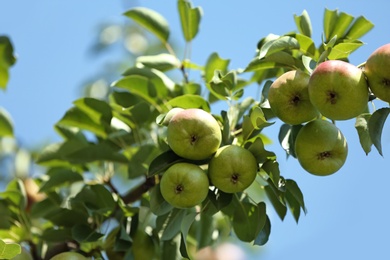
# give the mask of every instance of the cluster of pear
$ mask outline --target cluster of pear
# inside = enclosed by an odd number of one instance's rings
[[[251,185],[255,178],[257,173],[258,167],[257,161],[252,153],[243,147],[235,145],[225,145],[221,146],[222,138],[221,127],[217,120],[209,113],[204,110],[195,108],[189,109],[173,108],[166,115],[162,124],[167,126],[167,140],[169,145],[173,152],[185,160],[176,163],[169,167],[162,175],[160,182],[160,187],[161,193],[164,199],[173,206],[177,208],[189,208],[199,204],[205,200],[208,194],[210,186],[214,186],[220,190],[227,193],[232,193],[241,192]]]
[[[305,124],[298,133],[295,140],[295,154],[300,164],[306,171],[315,175],[323,176],[335,173],[344,165],[348,152],[347,142],[343,134],[335,125],[325,118],[332,120],[348,120],[356,117],[366,110],[370,94],[386,102],[390,102],[390,44],[386,44],[375,50],[368,58],[363,69],[341,60],[328,60],[321,63],[309,74],[303,71],[297,70],[288,71],[276,79],[270,87],[268,97],[271,109],[278,118],[287,124],[296,125]]]

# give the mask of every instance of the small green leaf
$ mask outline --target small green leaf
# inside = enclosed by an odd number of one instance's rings
[[[339,43],[332,48],[328,56],[328,59],[347,59],[350,54],[363,45],[363,43],[359,41],[354,41],[356,42],[343,42]]]
[[[191,41],[197,34],[199,29],[199,26],[202,15],[202,11],[201,7],[197,7],[193,8],[191,3],[187,0],[179,0],[178,3],[178,9],[179,11],[182,30],[184,37],[187,42]]]
[[[60,228],[56,227],[54,228],[48,228],[44,229],[41,235],[42,240],[45,241],[53,243],[67,241],[72,240],[71,227],[67,228]]]
[[[0,89],[5,89],[9,79],[9,67],[11,67],[16,62],[16,58],[14,52],[13,46],[10,39],[6,36],[0,35]]]
[[[76,224],[76,225],[72,227],[71,232],[72,230],[72,236],[77,242],[82,243],[95,242],[100,239],[103,235],[103,234],[97,232],[91,228],[90,227],[89,225],[81,224]]]
[[[270,123],[266,120],[264,113],[261,108],[257,106],[253,108],[250,114],[250,118],[254,128],[257,129],[262,129],[273,124],[274,124],[274,122]]]
[[[190,213],[184,217],[181,223],[181,235],[182,245],[180,246],[180,250],[183,257],[185,257],[189,259],[191,259],[188,253],[187,237],[191,226],[195,220],[195,219],[198,214],[199,213],[193,212]]]
[[[214,76],[215,69],[216,70],[220,70],[222,74],[226,74],[228,66],[231,60],[227,59],[223,59],[219,57],[218,53],[213,52],[207,59],[204,71],[205,75],[204,74],[204,79],[207,85],[210,82]]]
[[[311,37],[312,31],[312,27],[309,15],[307,11],[305,9],[300,16],[296,15],[294,15],[294,19],[297,26],[299,32],[304,35],[308,37]]]
[[[271,223],[269,218],[267,215],[266,221],[264,226],[256,238],[254,242],[254,245],[258,245],[260,246],[265,245],[268,241],[270,235],[271,229]]]
[[[338,18],[338,11],[336,10],[330,10],[326,8],[324,12],[323,19],[323,24],[325,37],[325,41],[327,42],[333,37],[331,34],[334,29],[336,23]]]
[[[264,187],[265,190],[268,198],[275,210],[281,220],[284,220],[285,217],[287,212],[287,208],[285,202],[284,197],[279,190],[278,190],[270,185],[268,185]]]
[[[288,36],[282,36],[278,38],[277,39],[266,42],[260,49],[258,58],[261,59],[269,56],[272,54],[277,53],[283,50],[299,49],[300,47],[299,42],[294,37]]]
[[[330,35],[330,37],[332,37],[337,36],[339,39],[344,38],[345,35],[353,20],[354,20],[354,16],[348,14],[344,12],[339,12],[337,20]]]
[[[164,17],[160,14],[153,10],[143,7],[138,7],[131,9],[124,13],[124,15],[131,19],[132,19],[140,25],[144,27],[151,32],[164,43],[166,43],[169,37],[170,31],[168,23]]]
[[[173,55],[166,53],[161,53],[161,54],[146,56],[141,56],[136,59],[136,65],[141,64],[147,67],[156,69],[160,71],[166,71],[180,67],[180,61]]]
[[[2,240],[0,238],[0,259],[11,259],[20,254],[21,254],[21,247],[19,244],[13,243],[6,243]]]
[[[265,171],[265,172],[270,178],[276,187],[277,186],[279,185],[280,175],[279,165],[277,161],[273,160],[268,160],[261,166],[261,170]]]
[[[266,207],[264,202],[260,202],[259,204],[255,205],[251,203],[243,202],[238,202],[238,205],[236,205],[236,210],[233,217],[233,228],[235,233],[240,240],[245,242],[249,242],[254,241],[264,226],[266,221]]]
[[[13,135],[13,123],[11,117],[8,112],[4,109],[0,107],[0,137],[12,137]]]
[[[17,207],[20,210],[24,210],[27,204],[27,196],[25,187],[21,179],[17,178],[15,178],[9,182],[6,187],[5,191],[1,192],[0,193],[0,198],[5,199],[6,199],[11,202],[13,206]]]
[[[162,196],[159,183],[156,186],[151,189],[150,196],[150,208],[153,213],[157,216],[165,215],[173,209],[172,205],[169,204]]]
[[[314,41],[309,37],[305,35],[301,34],[295,34],[294,36],[297,40],[299,44],[300,48],[300,52],[301,51],[305,54],[310,56],[313,57],[316,55],[316,47]]]
[[[178,107],[186,109],[191,108],[199,108],[204,110],[208,112],[210,112],[210,106],[208,102],[205,99],[198,95],[190,94],[186,94],[173,98],[167,102],[169,103],[168,104],[173,107]]]
[[[368,122],[368,129],[370,137],[374,145],[377,149],[379,153],[379,154],[383,156],[382,151],[381,139],[383,127],[386,120],[390,112],[390,108],[382,108],[377,110],[372,114],[372,115]]]
[[[163,172],[164,171],[174,164],[183,160],[184,159],[180,157],[173,152],[174,151],[169,150],[169,151],[164,152],[157,156],[150,164],[148,171],[147,176],[150,177]]]
[[[46,215],[45,218],[52,222],[55,225],[59,226],[68,227],[70,228],[77,224],[78,224],[82,223],[87,224],[88,219],[88,215],[87,214],[80,211],[68,209],[66,208],[59,208],[55,210]]]
[[[291,179],[287,179],[286,182],[286,191],[291,194],[298,203],[300,207],[305,213],[307,212],[304,200],[303,194],[295,181]]]
[[[66,168],[51,168],[45,173],[48,177],[47,181],[43,181],[40,188],[40,192],[46,192],[57,187],[70,184],[79,181],[83,181],[83,176],[79,173],[70,169]]]
[[[186,210],[180,209],[176,209],[175,207],[169,214],[165,222],[165,227],[162,234],[161,239],[162,240],[170,240],[172,239],[180,232],[181,228],[181,224],[183,220],[186,215]]]
[[[245,72],[261,70],[265,70],[278,68],[282,68],[295,69],[297,68],[296,64],[298,60],[289,53],[283,51],[279,51],[261,59],[256,58],[251,61],[245,69]]]
[[[371,21],[367,20],[364,16],[360,16],[356,18],[353,24],[352,24],[345,37],[351,39],[358,39],[360,38],[370,31],[374,26],[374,25]]]
[[[372,144],[368,128],[368,123],[371,117],[371,113],[365,113],[356,117],[355,127],[358,133],[360,143],[363,149],[366,154],[370,153]]]
[[[312,73],[315,68],[317,64],[315,60],[305,55],[302,55],[302,62],[305,68],[309,73],[310,74]]]
[[[257,137],[253,142],[248,142],[245,144],[245,148],[249,150],[255,157],[258,163],[263,163],[269,160],[272,160],[276,158],[276,157],[275,153],[268,151],[264,148],[264,143],[261,137]]]

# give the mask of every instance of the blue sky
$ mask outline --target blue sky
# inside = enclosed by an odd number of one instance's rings
[[[6,93],[0,92],[0,106],[8,110],[13,118],[18,139],[25,145],[34,146],[46,140],[58,140],[52,127],[71,106],[71,102],[80,96],[80,86],[99,71],[108,62],[118,60],[118,53],[98,58],[94,58],[87,54],[95,39],[96,30],[102,23],[109,22],[123,23],[127,20],[121,14],[132,6],[140,5],[152,8],[164,15],[170,23],[172,36],[179,44],[183,44],[175,0],[157,1],[121,1],[87,0],[80,1],[40,0],[34,1],[15,0],[1,2],[0,33],[11,36],[19,60],[11,70],[11,78]],[[308,212],[297,225],[290,214],[283,222],[278,219],[272,208],[268,209],[271,217],[272,231],[268,244],[262,248],[259,258],[267,260],[286,259],[382,259],[388,252],[390,225],[388,219],[388,185],[390,181],[389,163],[390,149],[390,126],[387,122],[383,131],[382,142],[384,158],[374,150],[367,156],[360,147],[353,120],[337,123],[349,141],[349,155],[346,163],[340,171],[330,177],[317,177],[304,172],[294,159],[286,160],[283,152],[277,143],[268,147],[278,154],[282,176],[296,180],[305,197]],[[221,0],[205,1],[193,1],[194,5],[202,6],[204,13],[199,34],[193,42],[192,55],[194,62],[203,64],[212,52],[217,51],[222,58],[231,59],[230,68],[244,68],[253,56],[258,40],[270,33],[281,34],[295,30],[293,16],[307,9],[312,21],[314,38],[319,44],[322,30],[322,17],[324,8],[335,9],[357,16],[363,15],[375,24],[375,28],[362,39],[366,44],[351,55],[351,63],[356,65],[366,60],[370,53],[380,46],[390,42],[388,3],[384,1],[340,1],[280,1],[235,1],[230,3]],[[276,140],[277,126],[268,130],[267,134]],[[377,102],[378,107],[385,104]],[[254,259],[256,254],[250,253]]]

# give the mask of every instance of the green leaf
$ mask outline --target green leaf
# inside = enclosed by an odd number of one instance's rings
[[[261,70],[265,70],[278,68],[282,68],[295,69],[297,68],[296,64],[298,60],[289,53],[283,51],[279,51],[261,59],[256,58],[251,61],[245,69],[245,72]]]
[[[73,239],[72,236],[71,231],[71,227],[67,228],[60,228],[57,227],[53,228],[48,228],[44,229],[41,235],[42,240],[45,241],[52,243],[67,241]]]
[[[360,16],[358,17],[357,17],[345,36],[346,38],[353,39],[358,39],[363,36],[371,30],[374,26],[374,25],[371,21],[367,20],[364,16]]]
[[[258,58],[261,59],[269,56],[272,54],[277,53],[283,50],[299,49],[300,47],[299,42],[294,37],[288,36],[282,36],[274,40],[269,41],[264,44],[259,51],[259,53]]]
[[[195,219],[198,214],[199,213],[193,212],[190,213],[184,217],[181,223],[181,236],[183,246],[182,244],[180,248],[180,249],[182,256],[187,258],[190,259],[191,259],[188,253],[187,237],[191,226],[195,220]]]
[[[370,121],[371,115],[370,113],[365,113],[356,117],[355,126],[356,129],[358,133],[360,143],[367,156],[370,152],[371,150],[372,142],[370,136],[368,128],[368,122]]]
[[[276,158],[276,157],[275,153],[268,151],[264,148],[264,143],[261,137],[257,137],[253,142],[248,142],[245,144],[245,148],[249,150],[255,157],[258,163],[263,163],[269,160],[272,160]]]
[[[301,128],[303,126],[301,125],[295,125],[283,124],[280,128],[279,132],[278,139],[282,147],[286,152],[287,156],[291,155],[295,158],[296,157],[295,152],[295,148],[294,150],[296,136]]]
[[[214,52],[207,59],[204,71],[205,75],[204,74],[204,79],[207,85],[210,82],[214,76],[215,69],[216,70],[220,70],[222,74],[226,74],[230,60],[228,59],[223,59],[219,57],[218,53]]]
[[[304,35],[308,37],[311,37],[312,31],[312,27],[309,15],[307,11],[305,9],[300,16],[296,15],[294,15],[294,19],[297,26],[299,32]]]
[[[149,177],[153,176],[157,174],[161,173],[174,164],[178,162],[183,160],[184,159],[180,157],[173,152],[174,151],[169,150],[169,151],[164,152],[157,156],[150,164],[147,175]]]
[[[6,243],[2,240],[0,238],[0,259],[11,259],[20,254],[21,254],[21,247],[19,244],[13,243]]]
[[[166,71],[180,67],[180,61],[173,55],[166,53],[161,53],[161,54],[145,56],[141,56],[136,59],[136,65],[138,64],[142,64],[143,66],[156,69],[160,71]]]
[[[300,52],[301,51],[305,54],[310,56],[313,57],[316,55],[316,47],[314,41],[309,37],[305,35],[301,34],[295,34],[294,36],[297,40],[299,44],[300,48]]]
[[[309,73],[310,74],[312,73],[315,68],[317,64],[315,60],[314,59],[309,57],[305,55],[302,55],[302,62],[305,68]]]
[[[47,181],[43,181],[40,187],[40,192],[46,192],[60,186],[67,185],[68,185],[75,182],[82,181],[83,181],[83,176],[79,173],[71,169],[65,168],[51,168],[45,173],[48,177]]]
[[[87,209],[91,213],[95,213],[107,216],[110,215],[116,206],[116,203],[113,197],[111,192],[104,186],[99,184],[93,185],[86,185],[71,201],[72,208],[78,209],[80,207]]]
[[[199,108],[204,110],[208,112],[210,112],[210,105],[205,99],[198,95],[190,94],[186,94],[173,98],[167,102],[169,103],[168,104],[173,107],[178,107],[186,109],[191,108]]]
[[[51,212],[45,216],[45,218],[52,222],[55,225],[59,226],[68,227],[70,228],[77,224],[81,224],[82,223],[87,224],[88,219],[88,215],[80,211],[64,208],[58,208],[58,209]]]
[[[287,212],[287,208],[284,199],[284,197],[279,190],[278,190],[274,187],[270,185],[268,185],[264,187],[265,190],[268,198],[275,210],[281,220],[284,220],[285,217]]]
[[[363,43],[359,41],[354,41],[356,42],[343,42],[339,43],[332,48],[328,56],[328,59],[347,59],[350,54],[363,45]]]
[[[191,41],[197,34],[199,29],[199,26],[202,15],[202,11],[201,7],[197,7],[193,8],[191,2],[187,0],[179,0],[178,3],[178,7],[180,18],[182,30],[184,37],[187,42]]]
[[[382,108],[377,110],[372,114],[372,115],[368,122],[368,129],[370,137],[373,143],[377,150],[378,150],[379,154],[383,156],[382,151],[381,139],[383,127],[386,120],[390,112],[390,108]]]
[[[5,191],[1,192],[0,193],[0,199],[6,199],[12,203],[12,205],[16,207],[21,210],[24,210],[27,204],[27,196],[26,192],[25,187],[22,180],[18,178],[16,178],[12,180],[7,184]]]
[[[251,203],[243,202],[238,202],[238,205],[236,205],[236,210],[233,217],[233,228],[235,233],[240,240],[245,242],[249,242],[254,241],[264,226],[266,221],[266,207],[264,202],[260,202],[259,204],[255,205]]]
[[[43,200],[35,203],[32,205],[31,212],[31,218],[36,219],[40,218],[44,218],[49,214],[57,210],[60,206],[60,202],[57,202],[50,198],[47,198]]]
[[[180,209],[176,209],[175,207],[169,214],[166,220],[165,221],[165,227],[162,234],[161,239],[162,240],[170,240],[172,239],[180,232],[181,228],[181,224],[183,220],[186,215],[186,210]]]
[[[139,76],[148,78],[154,85],[161,96],[164,97],[166,96],[168,92],[167,90],[173,91],[175,87],[175,82],[171,79],[164,73],[158,70],[151,68],[145,67],[141,68],[133,67],[124,72],[122,76]],[[136,104],[138,102],[133,102],[126,106],[127,105],[123,105],[121,106],[128,107]],[[118,103],[121,104],[123,103]]]
[[[323,24],[325,37],[325,41],[327,42],[333,37],[331,34],[337,22],[338,16],[338,11],[336,10],[330,10],[326,8],[324,12],[323,19]]]
[[[13,123],[11,117],[8,112],[4,109],[0,107],[0,137],[12,137],[13,135]]]
[[[250,114],[250,119],[254,128],[257,129],[262,129],[266,127],[274,124],[274,122],[269,123],[266,119],[264,113],[261,108],[257,106],[253,108]]]
[[[124,15],[133,20],[151,32],[164,43],[166,43],[169,37],[170,31],[168,23],[164,17],[160,14],[153,10],[143,7],[137,7],[132,9],[131,9],[124,13]]]
[[[276,187],[277,186],[279,185],[280,175],[279,165],[277,161],[273,160],[268,160],[261,166],[261,170],[265,171],[266,173],[270,178]]]
[[[9,73],[8,69],[16,62],[16,58],[14,52],[13,46],[10,40],[7,36],[0,35],[0,88],[4,90],[5,89],[9,79]]]
[[[345,35],[353,20],[354,20],[354,16],[348,14],[344,12],[339,12],[337,20],[333,28],[332,32],[330,36],[332,37],[337,36],[338,39],[344,38]]]
[[[300,207],[305,213],[307,212],[304,200],[303,194],[295,181],[291,179],[287,179],[285,183],[286,185],[286,192],[290,193],[298,203]]]
[[[150,196],[150,208],[153,213],[157,216],[165,215],[173,209],[172,205],[169,204],[162,196],[159,183],[156,186],[151,189]]]
[[[75,106],[67,111],[61,120],[57,123],[61,128],[61,126],[70,127],[76,127],[82,129],[88,130],[100,136],[105,137],[111,130],[110,126],[112,117],[112,110],[110,106],[104,101],[92,98],[82,98],[73,102]]]
[[[268,241],[270,235],[271,229],[271,223],[269,218],[267,215],[266,221],[263,228],[262,229],[256,238],[254,242],[254,245],[258,245],[260,246],[265,245]]]
[[[157,107],[158,102],[158,98],[165,97],[167,93],[167,89],[164,85],[156,86],[151,79],[144,76],[136,75],[129,75],[131,76],[126,76],[113,83],[112,82],[112,86],[127,90],[131,93],[136,95],[142,98],[149,103]]]
[[[76,224],[76,225],[72,227],[71,232],[72,230],[72,236],[77,242],[82,243],[94,242],[100,239],[103,235],[103,234],[97,232],[91,228],[90,227],[89,225],[81,224]]]

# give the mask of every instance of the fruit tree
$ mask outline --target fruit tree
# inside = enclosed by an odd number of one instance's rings
[[[373,145],[382,154],[381,140],[382,130],[390,110],[390,44],[380,46],[360,65],[350,63],[349,55],[363,45],[361,38],[374,27],[364,16],[355,17],[336,10],[324,9],[322,39],[318,45],[312,38],[312,27],[309,15],[306,11],[294,16],[296,30],[282,35],[269,34],[253,43],[255,51],[244,69],[229,68],[229,59],[221,58],[217,52],[211,53],[203,65],[191,61],[190,50],[191,42],[198,35],[203,11],[188,0],[177,0],[177,8],[186,50],[184,59],[177,55],[170,34],[169,19],[154,10],[143,7],[134,7],[122,14],[141,30],[148,31],[159,43],[157,51],[136,57],[133,64],[124,69],[121,76],[113,81],[106,96],[99,98],[86,96],[76,99],[54,126],[62,141],[31,152],[40,173],[33,178],[12,178],[0,193],[0,260],[23,256],[28,259],[196,259],[199,250],[219,243],[230,236],[256,247],[265,245],[272,236],[269,213],[271,209],[283,220],[289,211],[297,223],[306,210],[305,201],[298,182],[284,176],[277,159],[284,155],[298,162],[306,173],[321,177],[336,174],[343,166],[348,157],[348,140],[336,123],[353,119],[362,150],[368,155]],[[10,71],[17,63],[12,36],[0,36],[0,88],[6,89]],[[1,107],[0,114],[0,140],[15,138],[11,116]],[[279,133],[279,143],[286,153],[278,154],[267,147],[271,139],[263,132],[272,128]],[[247,89],[255,85],[259,90],[259,97],[248,94]],[[376,109],[373,102],[380,102],[383,107]]]

